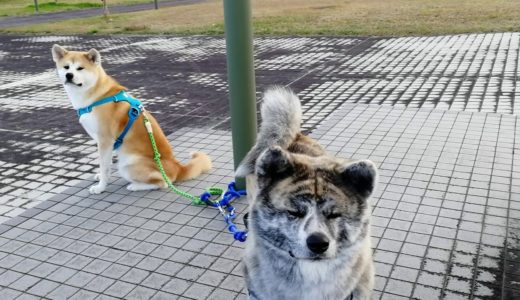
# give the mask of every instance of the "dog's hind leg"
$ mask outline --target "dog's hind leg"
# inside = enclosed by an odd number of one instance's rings
[[[154,162],[147,159],[139,159],[132,160],[130,164],[124,164],[119,166],[119,170],[122,177],[129,181],[130,183],[127,187],[127,189],[132,191],[149,190],[162,188],[167,187],[160,173],[155,167]]]

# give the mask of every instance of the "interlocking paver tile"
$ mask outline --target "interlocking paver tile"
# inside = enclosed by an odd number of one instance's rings
[[[73,295],[69,298],[67,299],[81,300],[85,299],[86,300],[95,299],[100,295],[97,293],[85,290],[79,290]]]
[[[197,283],[194,283],[193,285],[189,287],[183,295],[190,298],[197,299],[207,299],[209,295],[213,290],[213,288],[206,285],[202,285]]]
[[[163,259],[167,259],[171,257],[177,250],[177,248],[175,248],[163,245],[160,245],[154,249],[150,254],[151,256],[156,257]]]
[[[154,271],[157,273],[158,273],[170,276],[174,276],[179,270],[183,268],[183,264],[170,261],[167,261],[163,263]]]
[[[204,271],[204,269],[196,267],[190,266],[186,266],[176,274],[176,277],[191,281],[195,281]]]
[[[12,283],[19,279],[19,278],[23,276],[23,274],[22,273],[9,270],[1,274],[0,279],[0,285],[3,286],[7,286]]]
[[[181,250],[176,251],[170,258],[171,261],[182,263],[187,263],[197,254],[195,253],[190,251],[186,251],[181,249]]]
[[[229,289],[234,291],[239,292],[242,290],[243,286],[243,281],[240,280],[241,277],[240,277],[233,275],[228,275],[221,284],[221,286],[227,287]]]
[[[213,286],[218,286],[223,280],[226,276],[226,274],[209,270],[206,270],[197,280],[198,282],[206,284]]]
[[[212,293],[211,293],[207,299],[210,300],[232,299],[233,299],[236,297],[237,293],[232,291],[221,289],[216,288]]]
[[[18,278],[8,286],[12,288],[19,290],[24,291],[30,288],[34,285],[41,279],[30,275],[24,275],[19,278]]]
[[[199,254],[190,261],[190,265],[197,266],[195,267],[207,268],[212,265],[212,264],[216,259],[216,257],[202,254]]]
[[[81,269],[82,269],[90,263],[93,259],[86,256],[81,255],[77,255],[67,262],[67,267],[80,270]]]
[[[180,295],[192,284],[190,282],[182,279],[177,278],[173,278],[167,283],[162,287],[162,290],[175,294]]]
[[[237,262],[235,261],[224,258],[218,258],[213,264],[213,265],[209,268],[213,270],[227,273],[231,271],[237,264]]]
[[[88,290],[100,293],[104,292],[105,290],[115,282],[115,280],[106,277],[100,276],[96,276],[93,280],[86,284],[84,288]]]
[[[91,280],[95,278],[94,274],[81,271],[79,271],[73,275],[67,280],[64,282],[67,284],[76,287],[83,287],[91,281]]]
[[[111,265],[111,263],[107,261],[98,259],[94,259],[87,265],[83,268],[83,272],[84,271],[96,274],[100,274],[105,270]]]
[[[157,273],[151,273],[142,283],[144,286],[159,290],[169,281],[171,277]]]
[[[96,297],[96,300],[117,300],[121,298],[118,298],[106,295],[100,295]]]
[[[121,280],[136,284],[138,284],[146,278],[150,273],[150,272],[143,270],[135,268],[131,268],[125,275],[120,278]]]
[[[141,286],[138,286],[127,295],[125,297],[126,299],[133,300],[139,300],[152,299],[152,296],[158,291],[153,289],[152,289]]]
[[[108,277],[116,279],[120,278],[122,276],[127,273],[128,270],[130,270],[130,267],[119,264],[113,264],[107,268],[102,274]]]
[[[15,299],[28,300],[38,300],[39,298],[39,297],[28,294],[23,294],[18,297]]]
[[[41,297],[45,296],[54,289],[59,286],[59,284],[55,282],[47,280],[43,280],[39,281],[36,285],[32,286],[27,292]]]
[[[7,300],[16,299],[20,294],[21,296],[22,292],[11,289],[5,288],[1,290],[2,297]]]
[[[133,284],[128,283],[120,281],[117,281],[117,282],[110,286],[104,293],[115,297],[122,298],[128,294],[131,290],[135,288],[135,285]]]
[[[58,268],[46,278],[57,282],[63,282],[67,280],[79,271],[62,266]]]
[[[134,266],[136,265],[146,257],[143,255],[130,252],[128,252],[122,256],[117,262],[124,265],[129,266]]]
[[[169,293],[161,291],[158,291],[152,298],[152,299],[157,300],[174,300],[179,299],[179,296]]]

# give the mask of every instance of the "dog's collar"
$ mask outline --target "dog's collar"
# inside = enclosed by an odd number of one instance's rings
[[[78,118],[87,113],[92,112],[93,108],[107,103],[114,102],[120,102],[122,101],[130,103],[130,108],[128,112],[129,119],[125,127],[121,133],[117,138],[113,146],[114,150],[118,149],[121,145],[125,136],[135,120],[138,116],[144,109],[140,101],[128,95],[125,90],[123,90],[118,93],[114,95],[107,97],[101,99],[97,101],[86,107],[78,109],[77,112]]]

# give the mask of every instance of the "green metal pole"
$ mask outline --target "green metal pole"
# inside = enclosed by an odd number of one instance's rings
[[[235,169],[255,143],[257,128],[257,123],[254,70],[252,33],[250,0],[224,0],[225,34],[226,38],[227,58],[227,65],[229,92],[229,96],[231,115],[232,139],[234,158],[234,165]],[[237,188],[241,189],[245,188],[245,179],[236,179]]]
[[[154,0],[154,7],[157,11],[158,7],[158,0]]]
[[[35,8],[36,13],[39,13],[39,9],[38,0],[34,0]]]

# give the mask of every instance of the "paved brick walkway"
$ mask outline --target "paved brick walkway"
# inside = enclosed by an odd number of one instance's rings
[[[520,185],[519,128],[514,100],[520,96],[519,33],[382,39],[368,38],[263,38],[255,40],[258,90],[275,83],[291,86],[302,98],[305,112],[304,125],[330,152],[342,157],[371,158],[381,169],[380,185],[373,201],[373,235],[377,275],[375,299],[417,298],[422,299],[512,299],[520,297]],[[86,299],[97,298],[235,299],[245,297],[240,276],[241,243],[233,242],[216,210],[192,206],[165,191],[129,194],[116,173],[109,193],[93,196],[86,191],[95,167],[94,146],[82,131],[53,72],[48,49],[53,42],[85,48],[94,46],[102,50],[107,69],[131,89],[158,117],[181,159],[191,150],[202,149],[211,153],[216,162],[215,172],[180,186],[195,193],[212,184],[226,185],[232,178],[223,39],[208,37],[0,37],[0,159],[0,202],[5,222],[0,227],[0,299],[41,297]],[[247,207],[242,199],[236,204],[239,214]]]

